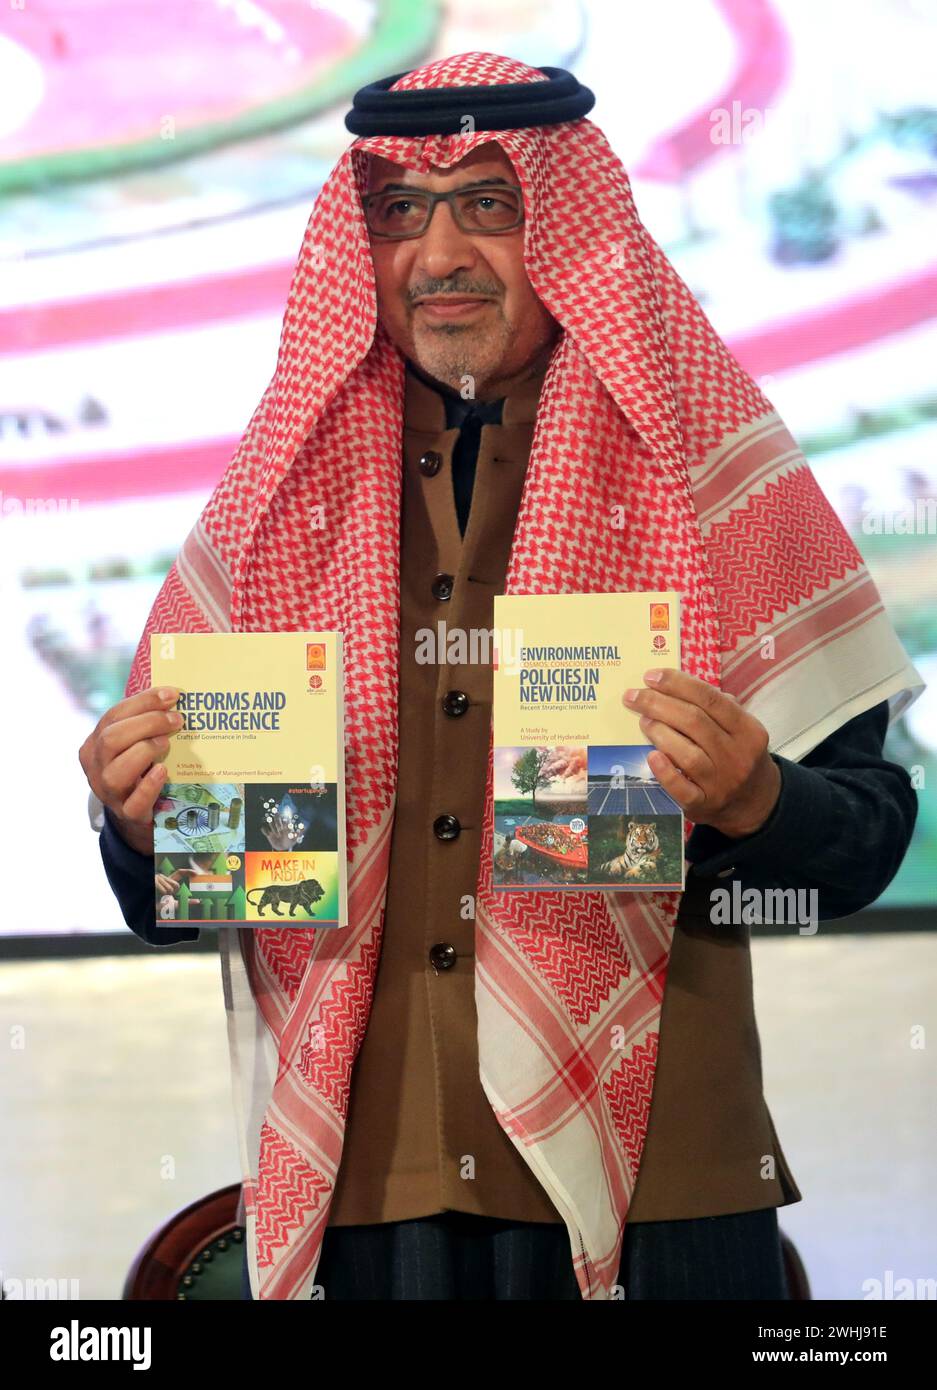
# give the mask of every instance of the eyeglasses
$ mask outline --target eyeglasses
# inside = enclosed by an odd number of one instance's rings
[[[368,227],[374,236],[386,239],[403,239],[421,236],[428,228],[437,203],[447,202],[457,225],[464,233],[492,235],[512,230],[523,222],[524,212],[522,189],[516,185],[495,185],[479,183],[443,193],[433,193],[420,190],[390,191],[371,194],[362,200]]]

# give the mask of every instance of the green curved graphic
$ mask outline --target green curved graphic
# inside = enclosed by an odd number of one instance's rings
[[[60,183],[88,181],[165,165],[296,124],[317,115],[358,88],[390,72],[408,68],[426,52],[438,26],[441,0],[382,0],[373,33],[354,54],[337,62],[333,69],[306,88],[230,118],[209,123],[167,139],[157,137],[128,144],[105,146],[92,151],[69,152],[26,159],[0,168],[0,194],[27,192],[40,193]]]

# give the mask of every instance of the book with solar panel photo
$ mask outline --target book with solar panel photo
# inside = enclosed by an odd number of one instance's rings
[[[577,889],[672,891],[685,887],[683,811],[656,779],[646,760],[654,748],[640,728],[638,713],[622,702],[626,688],[646,689],[642,674],[652,667],[680,669],[679,597],[674,591],[648,593],[503,595],[494,598],[493,749],[494,829],[492,887],[498,891]]]
[[[171,685],[181,691],[176,707],[185,722],[171,737],[165,763],[169,776],[153,809],[156,926],[185,922],[246,927],[338,927],[347,925],[347,880],[345,842],[342,639],[337,631],[274,633],[151,634],[152,685]]]

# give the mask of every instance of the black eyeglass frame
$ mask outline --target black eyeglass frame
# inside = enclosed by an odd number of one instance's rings
[[[369,232],[374,236],[382,240],[412,239],[424,235],[429,228],[438,202],[448,202],[454,220],[459,229],[469,235],[499,235],[513,231],[523,224],[525,215],[523,191],[520,185],[481,183],[467,185],[442,193],[419,189],[378,191],[363,198],[362,203]],[[485,191],[494,194],[509,190],[520,194],[518,218],[510,226],[493,229],[484,229],[466,226],[462,223],[455,199],[467,193]],[[378,231],[372,227],[369,218],[370,205],[378,199],[398,197],[404,198],[413,194],[429,200],[426,221],[418,232],[389,233]]]

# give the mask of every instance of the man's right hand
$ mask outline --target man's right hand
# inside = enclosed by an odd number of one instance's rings
[[[126,698],[105,712],[79,750],[79,760],[92,790],[112,815],[123,839],[133,848],[145,855],[153,855],[153,806],[168,776],[166,767],[157,760],[169,749],[169,736],[181,727],[182,716],[172,708],[180,693],[175,687],[152,687]],[[160,690],[168,691],[168,698],[161,698]]]

